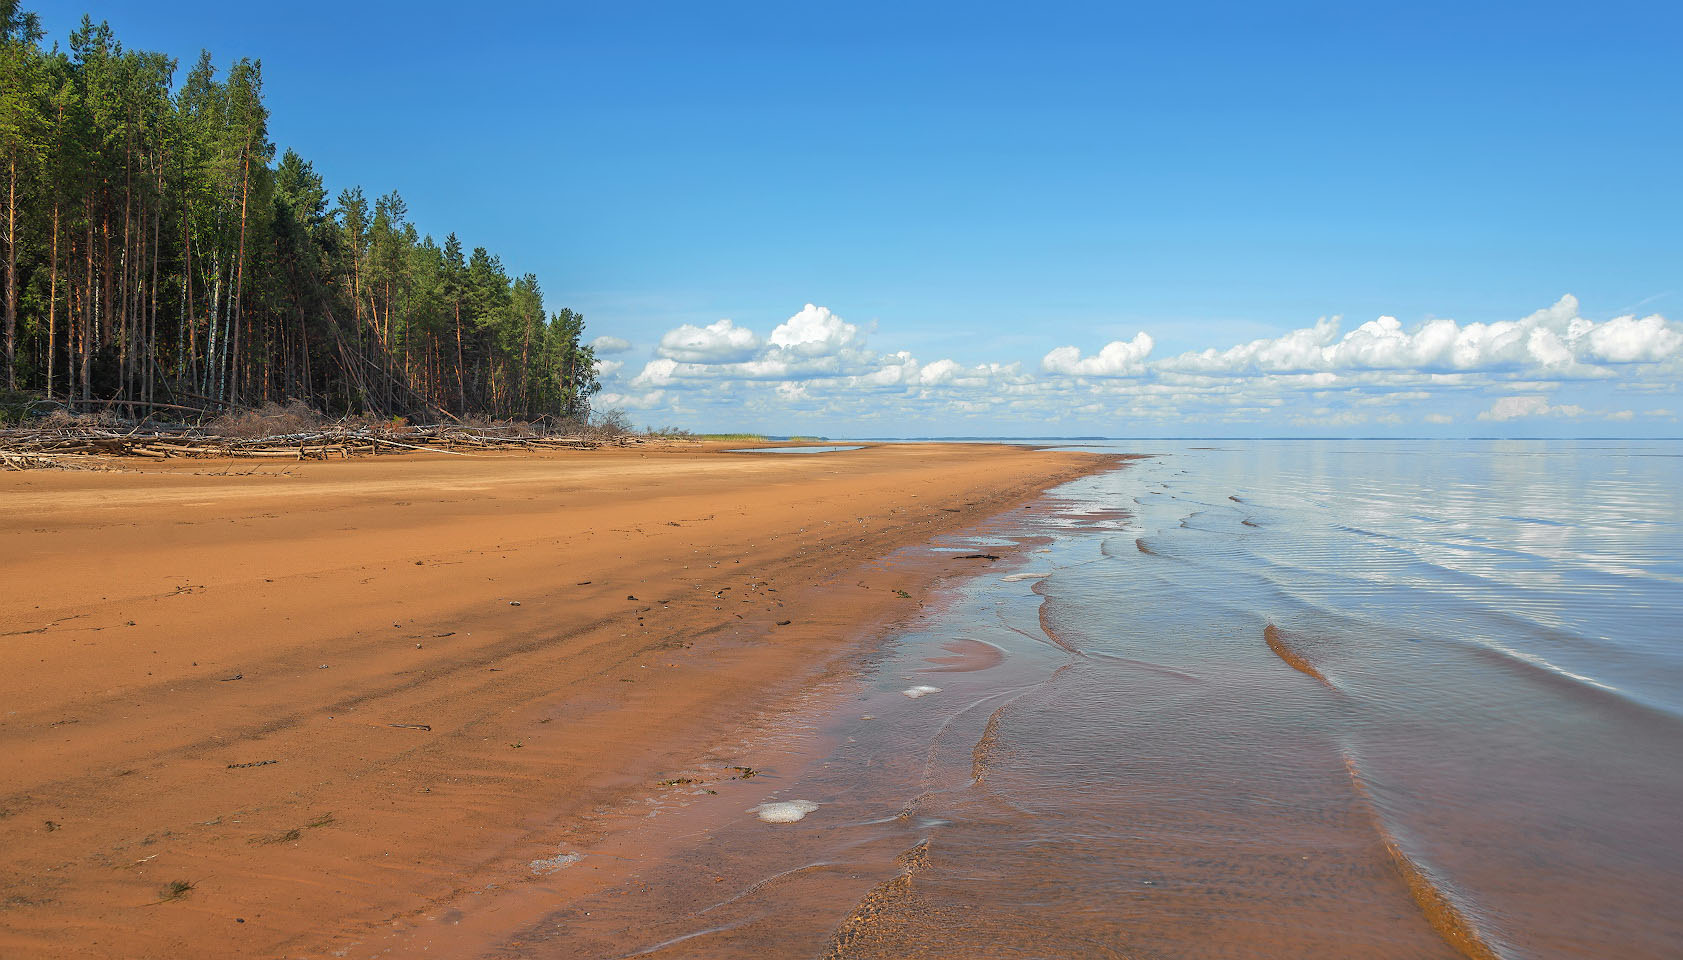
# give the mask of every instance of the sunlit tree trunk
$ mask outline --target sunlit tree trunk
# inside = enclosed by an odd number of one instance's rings
[[[230,363],[232,370],[231,384],[228,399],[235,404],[239,402],[240,347],[243,323],[243,307],[242,300],[248,213],[250,173],[250,157],[248,151],[243,164],[240,227],[240,233],[235,271],[236,275],[232,309],[232,320],[233,324]]]
[[[16,390],[15,359],[15,345],[17,310],[17,281],[16,277],[17,223],[16,209],[17,199],[17,166],[15,152],[9,159],[5,276],[6,288],[4,307],[4,322],[6,381],[8,389]]]

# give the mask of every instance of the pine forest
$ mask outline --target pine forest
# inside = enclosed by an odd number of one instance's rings
[[[44,40],[37,17],[10,0],[0,2],[0,279],[3,320],[0,387],[79,412],[186,415],[293,401],[336,413],[416,417],[585,418],[598,382],[581,315],[569,309],[548,310],[536,275],[510,276],[498,257],[480,246],[467,250],[453,232],[440,243],[410,222],[405,202],[396,190],[371,198],[358,186],[331,193],[308,159],[270,142],[260,61],[243,59],[219,66],[206,51],[186,70],[165,54],[125,49],[109,27],[85,17],[64,46]]]

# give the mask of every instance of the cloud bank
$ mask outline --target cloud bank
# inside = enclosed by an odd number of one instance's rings
[[[597,402],[705,425],[756,423],[857,425],[859,432],[908,433],[914,425],[977,424],[976,432],[1054,433],[1075,430],[1118,433],[1196,423],[1236,431],[1288,426],[1301,430],[1346,430],[1367,426],[1399,432],[1544,420],[1575,423],[1675,422],[1674,403],[1635,412],[1614,401],[1614,393],[1675,394],[1683,377],[1683,328],[1657,314],[1589,320],[1570,294],[1546,308],[1513,320],[1465,323],[1434,317],[1410,326],[1386,315],[1346,330],[1340,317],[1325,318],[1270,338],[1152,358],[1157,342],[1149,332],[1095,346],[1055,345],[1031,369],[1014,357],[968,363],[947,357],[922,360],[906,349],[876,350],[862,327],[810,302],[762,335],[728,318],[703,326],[681,324],[662,335],[639,370],[621,360],[598,361],[605,388]],[[629,343],[601,336],[597,353],[626,352]]]
[[[1319,320],[1313,327],[1220,350],[1184,354],[1166,362],[1167,369],[1228,374],[1257,373],[1346,372],[1381,370],[1437,371],[1531,371],[1540,375],[1578,377],[1611,375],[1606,364],[1657,363],[1677,356],[1683,345],[1683,332],[1658,315],[1639,318],[1624,315],[1599,324],[1580,317],[1578,299],[1567,294],[1552,306],[1513,322],[1459,324],[1450,318],[1432,319],[1409,331],[1394,317],[1382,316],[1340,336],[1338,318]]]

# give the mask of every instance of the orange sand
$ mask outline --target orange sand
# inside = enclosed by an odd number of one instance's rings
[[[1021,503],[1047,487],[1103,467],[1106,457],[991,446],[886,446],[815,456],[746,456],[689,445],[655,449],[464,457],[430,454],[329,463],[171,462],[121,465],[122,472],[0,474],[0,810],[0,956],[180,957],[305,956],[504,877],[527,872],[548,830],[683,767],[766,698],[812,682],[874,628],[907,614],[933,579],[977,568],[957,558],[889,569],[871,560]],[[194,884],[172,899],[172,881]]]

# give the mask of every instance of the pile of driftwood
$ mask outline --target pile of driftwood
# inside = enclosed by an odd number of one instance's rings
[[[468,455],[475,450],[555,449],[590,449],[607,445],[622,446],[646,441],[638,436],[540,434],[524,424],[481,426],[458,425],[404,426],[343,423],[308,432],[247,438],[217,435],[199,427],[150,423],[126,429],[80,424],[50,427],[0,429],[0,467],[11,469],[73,467],[86,457],[121,456],[160,459],[179,457],[216,458],[268,458],[290,460],[346,459],[358,456],[429,451]]]

